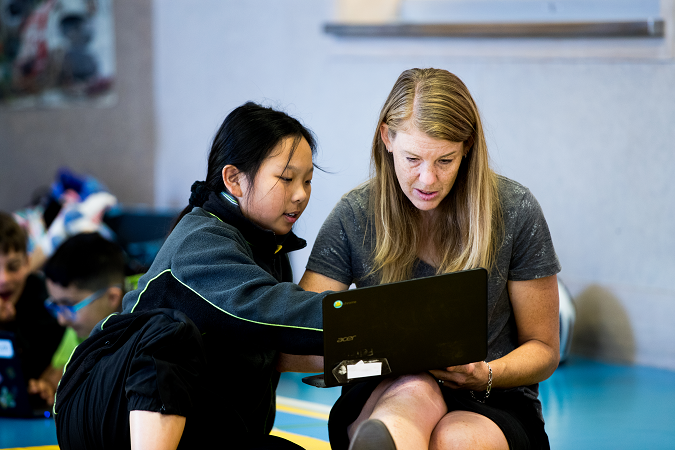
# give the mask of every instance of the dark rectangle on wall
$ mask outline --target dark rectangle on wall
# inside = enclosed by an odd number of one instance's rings
[[[665,28],[663,19],[647,20],[612,22],[561,22],[539,23],[433,23],[352,24],[329,23],[324,26],[324,32],[343,37],[450,37],[473,38],[602,38],[615,37],[619,38],[634,37],[663,37]]]

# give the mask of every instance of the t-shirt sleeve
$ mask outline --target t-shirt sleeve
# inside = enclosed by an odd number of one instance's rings
[[[347,285],[351,285],[356,277],[353,269],[350,236],[355,236],[354,229],[359,226],[356,222],[353,210],[346,198],[342,198],[335,207],[324,222],[317,236],[307,264],[306,269],[320,274]]]
[[[516,226],[513,237],[514,241],[509,270],[508,279],[515,281],[522,281],[546,277],[558,273],[561,269],[553,244],[548,226],[539,203],[530,191],[525,189],[516,209]]]

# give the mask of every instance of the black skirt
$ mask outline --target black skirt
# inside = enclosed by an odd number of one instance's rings
[[[470,391],[452,389],[445,387],[441,387],[442,392],[449,412],[459,410],[475,412],[488,418],[498,425],[504,434],[511,450],[546,450],[550,449],[548,437],[544,429],[544,423],[537,410],[537,402],[526,396],[522,391],[515,389],[505,390],[493,389],[485,403],[481,403],[471,398]],[[347,432],[347,427],[356,420],[369,397],[381,381],[380,379],[358,383],[353,386],[344,387],[342,394],[333,407],[331,411],[328,424],[331,447],[335,450],[347,450],[349,443]],[[478,393],[479,399],[484,393]]]

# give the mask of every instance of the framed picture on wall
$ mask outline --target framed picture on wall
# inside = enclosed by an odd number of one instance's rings
[[[98,106],[111,106],[116,100],[114,89],[115,73],[115,57],[112,0],[0,0],[0,105],[16,108],[51,107],[66,107],[73,104],[92,104]]]

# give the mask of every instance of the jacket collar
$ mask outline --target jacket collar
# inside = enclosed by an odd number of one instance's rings
[[[202,208],[218,217],[222,221],[231,225],[238,229],[255,252],[260,252],[268,254],[286,253],[304,248],[307,244],[305,240],[296,236],[292,231],[285,235],[275,235],[274,231],[263,229],[245,217],[242,213],[236,199],[228,193],[223,192],[219,193],[211,192],[208,199],[204,204]]]

